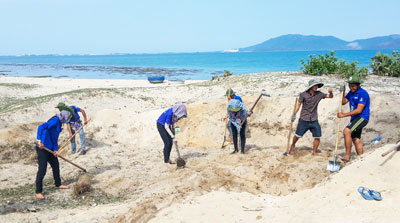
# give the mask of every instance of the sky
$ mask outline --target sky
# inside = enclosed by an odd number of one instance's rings
[[[400,17],[398,13],[400,6],[399,0],[337,0],[333,1],[315,0],[210,0],[57,0],[0,0],[0,55],[45,54],[89,54],[132,53],[203,52],[246,47],[260,43],[272,38],[287,34],[320,35],[326,36],[331,35],[347,41],[400,33]]]

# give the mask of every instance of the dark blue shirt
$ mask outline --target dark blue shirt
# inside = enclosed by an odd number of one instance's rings
[[[40,140],[45,147],[53,151],[57,151],[58,149],[58,141],[59,135],[62,130],[62,125],[59,118],[55,116],[48,121],[42,124],[38,127],[37,135],[37,139]]]
[[[350,109],[350,111],[357,109],[358,105],[358,104],[362,104],[365,105],[365,106],[361,113],[357,115],[351,116],[351,120],[355,119],[356,118],[361,117],[366,120],[368,121],[369,120],[370,112],[370,98],[368,92],[364,90],[364,89],[360,87],[354,94],[352,91],[349,91],[346,97],[349,101]]]
[[[76,121],[80,120],[80,117],[78,113],[80,110],[80,108],[75,106],[70,106],[73,108],[76,119],[77,120],[73,120]]]
[[[173,108],[171,108],[163,112],[159,118],[158,118],[157,122],[161,124],[162,125],[169,124],[173,124],[172,122]]]

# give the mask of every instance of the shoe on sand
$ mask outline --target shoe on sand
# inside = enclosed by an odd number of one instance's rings
[[[83,155],[87,154],[86,153],[86,151],[82,151],[78,154]]]
[[[42,193],[38,193],[34,196],[38,199],[41,200],[45,199],[44,195]]]

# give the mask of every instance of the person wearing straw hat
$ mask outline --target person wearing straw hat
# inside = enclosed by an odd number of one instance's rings
[[[243,102],[241,97],[237,95],[233,89],[230,88],[226,90],[226,94],[225,94],[228,100],[228,102],[233,99],[240,100],[238,101]],[[229,119],[226,126],[227,130],[228,128],[229,136],[228,140],[231,144],[233,141],[233,136],[232,132],[231,123]],[[225,118],[226,121],[228,118],[228,113]]]
[[[312,155],[317,155],[318,148],[322,134],[320,125],[318,121],[318,114],[317,112],[319,103],[322,99],[329,98],[333,98],[333,92],[332,88],[328,89],[328,94],[323,93],[317,90],[321,88],[324,84],[315,80],[309,80],[308,86],[306,90],[300,94],[298,104],[296,105],[295,112],[291,119],[293,122],[296,118],[296,114],[301,107],[302,107],[298,124],[289,152],[289,154],[293,153],[295,149],[295,145],[299,138],[302,138],[305,133],[310,130],[314,139],[313,146],[313,151]]]
[[[62,130],[62,124],[67,124],[72,116],[70,112],[63,110],[47,121],[39,126],[37,132],[37,138],[36,148],[38,164],[38,170],[36,178],[36,199],[44,199],[44,196],[42,192],[43,186],[43,179],[45,176],[47,168],[47,163],[49,163],[52,169],[55,182],[55,186],[60,189],[68,189],[69,187],[61,184],[60,172],[59,168],[58,155],[58,141],[59,135]],[[44,147],[54,152],[51,153],[43,149]]]
[[[363,127],[364,127],[368,124],[370,113],[370,98],[368,92],[359,86],[363,83],[359,75],[354,75],[349,78],[348,82],[350,90],[347,95],[342,97],[342,105],[349,103],[350,108],[350,112],[344,113],[338,112],[337,117],[340,118],[351,116],[350,122],[343,131],[345,147],[346,149],[346,155],[341,158],[344,162],[348,162],[351,157],[351,151],[352,143],[354,144],[356,152],[359,155],[363,154],[363,146],[361,140],[360,140]]]

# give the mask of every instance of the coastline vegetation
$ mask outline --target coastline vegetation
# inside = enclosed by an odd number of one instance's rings
[[[306,74],[312,75],[316,75],[339,74],[342,78],[347,78],[351,76],[356,75],[363,77],[367,76],[369,72],[368,67],[358,67],[358,61],[347,62],[342,59],[337,58],[334,54],[334,51],[332,51],[328,54],[322,55],[320,54],[316,56],[314,55],[309,55],[309,59],[306,61],[302,60],[300,61],[302,65],[301,70]],[[400,53],[397,51],[393,51],[391,55],[378,53],[373,57],[371,59],[372,64],[369,66],[372,70],[371,73],[380,76],[400,77]]]

